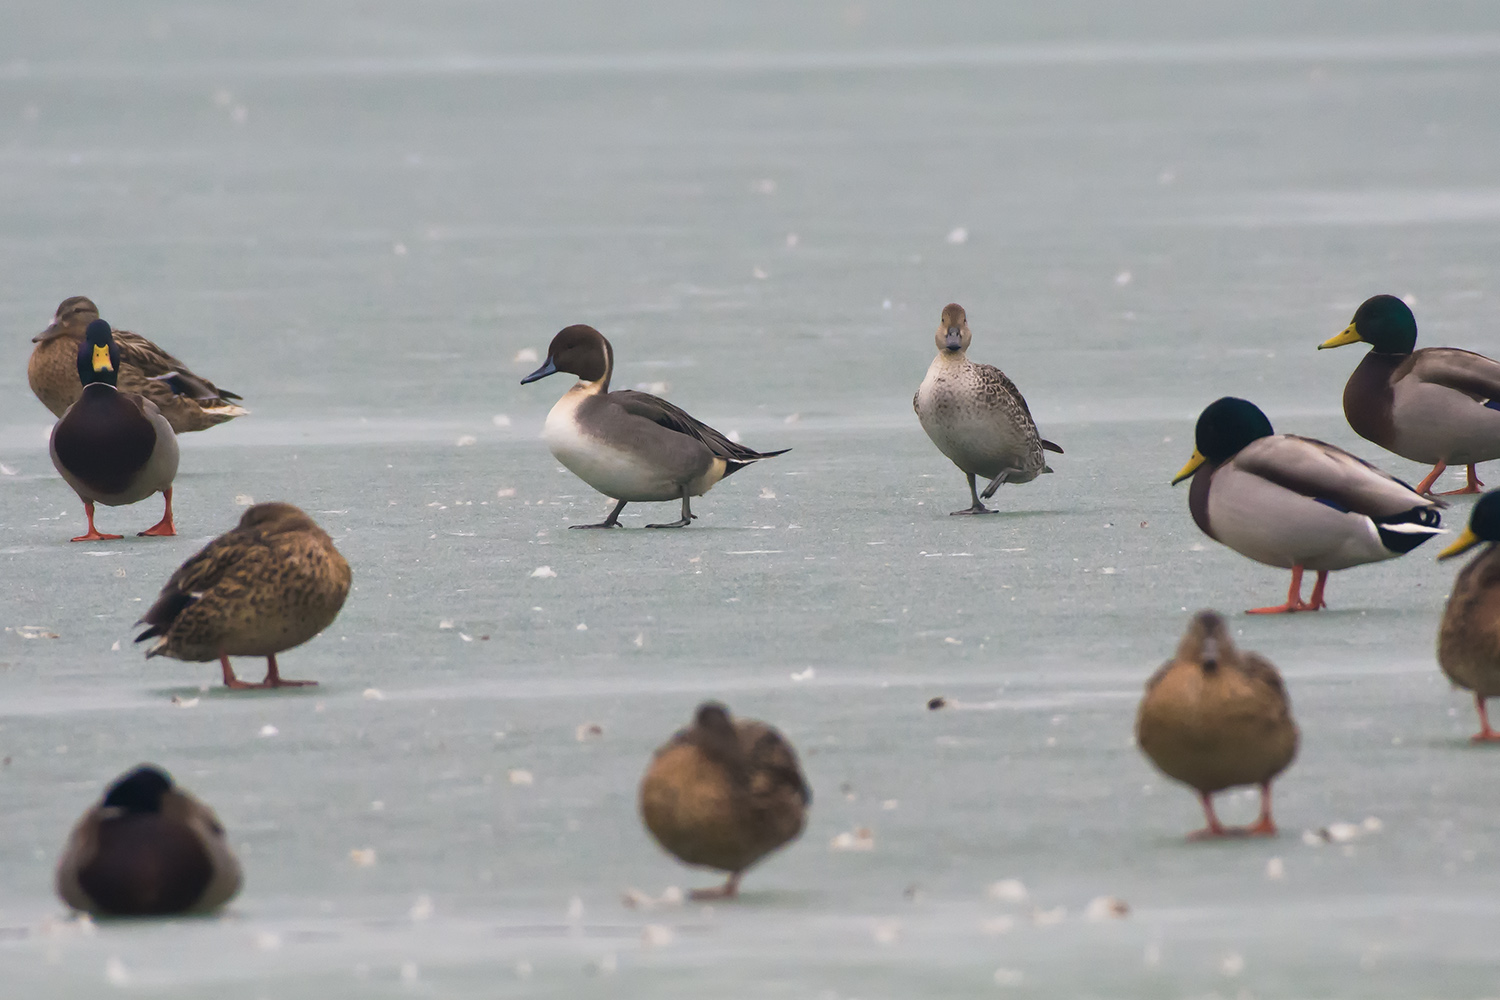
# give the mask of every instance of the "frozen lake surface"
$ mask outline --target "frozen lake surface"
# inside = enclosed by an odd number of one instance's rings
[[[1199,606],[1231,611],[1281,600],[1287,579],[1201,537],[1168,479],[1190,454],[1197,411],[1226,392],[1255,399],[1280,428],[1329,439],[1408,478],[1423,471],[1354,437],[1338,405],[1358,352],[1314,353],[1371,293],[1413,295],[1424,342],[1500,353],[1494,262],[1500,254],[1500,15],[1487,4],[1161,4],[1141,12],[1094,0],[1007,11],[991,3],[659,4],[645,20],[613,4],[120,5],[19,0],[0,39],[0,575],[0,803],[0,978],[15,997],[497,997],[1482,997],[1500,993],[1495,753],[1467,745],[1473,709],[1439,674],[1431,650],[1454,567],[1433,563],[1436,548],[1332,577],[1328,613],[1232,621],[1239,640],[1283,669],[1305,742],[1277,789],[1277,840],[1189,846],[1195,798],[1154,773],[1130,741],[1138,692]],[[244,397],[252,415],[182,441],[177,537],[70,546],[83,513],[45,454],[50,418],[25,385],[29,340],[74,293]],[[214,666],[141,659],[130,626],[179,562],[236,520],[250,499],[297,502],[329,530],[355,570],[355,589],[334,627],[281,662],[315,690],[228,694]],[[551,459],[537,433],[565,380],[519,386],[558,327],[593,323],[615,343],[618,387],[648,387],[756,448],[793,451],[742,472],[699,501],[688,531],[567,532],[609,506]],[[779,726],[799,748],[815,797],[803,839],[750,873],[735,904],[626,908],[621,895],[712,884],[658,851],[635,817],[635,789],[651,752],[708,697]],[[51,892],[52,869],[68,828],[109,780],[143,759],[160,764],[219,811],[246,869],[246,890],[219,919],[78,927]],[[963,478],[923,437],[910,406],[945,302],[968,308],[976,358],[1005,368],[1063,454],[1053,475],[997,495],[1004,517],[948,518],[967,501]],[[100,528],[133,534],[160,516],[154,502],[100,512]],[[870,829],[872,851],[832,850],[838,834]],[[1089,919],[1099,896],[1126,900],[1125,919]],[[1024,882],[1027,899],[995,898],[1000,879]],[[1224,803],[1225,818],[1254,814],[1248,795]],[[628,507],[632,530],[669,508]]]

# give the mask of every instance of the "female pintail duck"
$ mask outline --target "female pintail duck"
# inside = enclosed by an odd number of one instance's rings
[[[1438,555],[1439,560],[1449,559],[1483,543],[1490,543],[1459,572],[1445,608],[1438,639],[1438,659],[1441,669],[1455,685],[1473,692],[1482,729],[1472,738],[1476,742],[1500,742],[1500,734],[1490,726],[1485,700],[1500,693],[1500,547],[1494,543],[1500,542],[1500,491],[1491,491],[1480,498],[1471,512],[1469,524],[1457,541]]]
[[[1404,555],[1441,531],[1439,510],[1445,504],[1415,492],[1411,487],[1337,447],[1310,438],[1275,433],[1261,409],[1243,399],[1224,397],[1209,405],[1196,422],[1196,452],[1172,480],[1173,485],[1192,476],[1188,505],[1195,523],[1209,537],[1260,563],[1293,570],[1286,604],[1249,610],[1253,614],[1317,610],[1325,606],[1324,593],[1328,572]],[[1310,602],[1301,601],[1301,575],[1308,569],[1318,572]]]
[[[144,337],[120,329],[113,332],[121,356],[117,374],[120,389],[139,394],[155,403],[176,433],[201,430],[249,412],[234,403],[242,398],[196,375],[180,361]],[[74,362],[88,325],[99,318],[99,310],[89,298],[77,296],[62,301],[50,326],[32,340],[36,345],[28,365],[28,378],[33,392],[54,415],[61,416],[78,398],[83,389]]]
[[[210,808],[174,784],[165,771],[144,764],[116,780],[99,804],[87,811],[72,830],[56,873],[57,892],[70,907],[98,916],[158,916],[210,912],[221,907],[238,893],[242,879],[239,865],[230,848],[224,830]]]
[[[1045,463],[1044,450],[1062,453],[1060,446],[1041,438],[1026,402],[1014,383],[1000,370],[990,365],[972,363],[965,355],[972,338],[964,309],[955,303],[945,306],[935,338],[938,353],[913,399],[913,407],[928,438],[966,475],[972,499],[972,507],[951,513],[958,515],[997,513],[980,502],[991,497],[1003,483],[1028,483],[1040,474],[1053,472]],[[976,492],[976,475],[989,481],[982,494]]]
[[[75,351],[75,366],[83,388],[76,402],[67,408],[52,430],[49,447],[53,464],[84,504],[89,531],[71,541],[120,539],[120,535],[100,534],[94,524],[95,503],[116,506],[134,504],[160,491],[165,497],[165,511],[160,523],[138,534],[145,536],[175,536],[172,506],[172,485],[178,466],[178,447],[173,429],[154,403],[138,394],[116,388],[120,357],[109,323],[98,319],[88,325],[85,338]]]
[[[736,896],[743,873],[761,859],[800,835],[811,796],[792,745],[775,729],[760,721],[732,718],[724,705],[709,701],[698,708],[692,725],[677,732],[656,754],[640,785],[640,810],[646,826],[662,847],[685,863],[729,872],[728,881],[720,888],[692,892],[698,899]]]
[[[1449,465],[1467,466],[1467,486],[1442,495],[1479,493],[1482,483],[1478,481],[1474,464],[1500,458],[1500,363],[1476,353],[1452,348],[1415,348],[1418,327],[1409,306],[1398,297],[1381,294],[1364,301],[1345,330],[1318,346],[1320,350],[1362,341],[1372,346],[1346,383],[1342,405],[1350,426],[1362,437],[1406,459],[1434,466],[1415,489],[1426,494]]]
[[[551,410],[545,423],[543,437],[557,460],[594,489],[618,501],[602,523],[570,526],[576,528],[609,528],[618,526],[618,518],[626,503],[681,500],[681,518],[675,522],[646,525],[651,528],[686,527],[696,515],[690,513],[689,497],[703,495],[719,481],[754,462],[785,453],[787,449],[763,454],[737,444],[667,401],[636,390],[608,391],[614,362],[611,344],[597,330],[582,324],[562,329],[552,340],[544,365],[520,381],[524,385],[558,372],[574,374],[580,379]]]
[[[334,621],[350,590],[352,571],[327,534],[296,506],[284,503],[261,503],[247,509],[236,528],[218,537],[186,562],[172,575],[159,597],[138,623],[151,626],[134,640],[160,637],[146,653],[147,658],[161,655],[192,662],[220,661],[225,685],[234,689],[313,685],[317,682],[282,679],[275,655],[310,640]],[[258,685],[237,679],[231,666],[229,656],[267,657],[269,671]]]
[[[1200,611],[1192,620],[1173,657],[1150,678],[1138,710],[1136,733],[1138,746],[1159,770],[1198,792],[1207,820],[1206,828],[1189,836],[1194,840],[1232,835],[1274,835],[1276,830],[1271,813],[1271,781],[1288,767],[1297,753],[1299,734],[1282,680],[1274,666],[1257,654],[1237,651],[1222,618],[1213,611]],[[1226,829],[1216,817],[1211,796],[1220,790],[1251,784],[1260,786],[1261,806],[1258,822],[1245,829]]]

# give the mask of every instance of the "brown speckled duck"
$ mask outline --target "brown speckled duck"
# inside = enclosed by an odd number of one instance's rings
[[[1483,485],[1476,477],[1475,463],[1500,458],[1500,363],[1477,353],[1453,348],[1416,348],[1417,324],[1408,304],[1393,295],[1376,295],[1360,305],[1347,329],[1319,345],[1320,350],[1363,341],[1372,346],[1346,383],[1342,402],[1349,425],[1361,436],[1406,459],[1434,466],[1416,489],[1426,494],[1449,465],[1466,465],[1467,483],[1463,488],[1438,495],[1476,494]]]
[[[115,780],[100,803],[84,814],[71,833],[58,866],[55,883],[60,896],[70,907],[100,917],[155,916],[210,912],[219,909],[239,892],[242,879],[239,865],[227,842],[225,831],[210,808],[174,784],[168,774],[150,765],[143,765]]]
[[[1500,742],[1500,733],[1491,728],[1485,700],[1500,694],[1500,544],[1500,496],[1500,491],[1491,491],[1480,498],[1471,512],[1469,524],[1457,540],[1437,556],[1441,560],[1455,557],[1482,543],[1490,543],[1458,573],[1444,611],[1438,638],[1438,662],[1445,675],[1456,685],[1474,693],[1481,729],[1472,739],[1476,742]]]
[[[1201,611],[1193,618],[1174,656],[1150,678],[1138,712],[1136,734],[1139,747],[1164,774],[1197,790],[1207,819],[1207,827],[1189,836],[1192,840],[1236,835],[1275,835],[1271,811],[1270,782],[1290,765],[1297,752],[1299,737],[1282,680],[1275,667],[1257,654],[1237,651],[1221,616],[1211,611]],[[1261,808],[1258,822],[1245,829],[1226,829],[1215,815],[1211,797],[1217,791],[1253,783],[1261,788]]]
[[[88,325],[85,337],[75,351],[76,376],[84,386],[75,403],[67,408],[51,432],[49,448],[54,466],[83,502],[89,529],[71,541],[113,540],[123,536],[100,533],[95,526],[95,503],[120,506],[137,503],[160,491],[164,495],[165,511],[160,523],[138,534],[145,536],[175,536],[172,506],[172,485],[178,466],[179,455],[175,434],[154,403],[138,394],[116,389],[120,354],[108,323],[97,319]]]
[[[640,786],[640,810],[646,826],[661,846],[684,862],[730,873],[723,887],[692,892],[693,899],[735,897],[744,871],[801,834],[811,796],[791,744],[775,729],[760,721],[732,718],[724,705],[709,701],[698,708],[692,725],[676,733],[656,754]]]
[[[296,506],[284,503],[262,503],[247,509],[236,528],[220,536],[182,565],[173,575],[139,623],[151,626],[134,641],[160,637],[146,654],[197,662],[220,660],[225,686],[236,689],[310,685],[317,682],[287,680],[280,676],[275,654],[307,642],[333,622],[347,597],[351,583],[351,570],[327,534]],[[237,679],[230,664],[229,656],[266,656],[269,670],[258,685]]]
[[[1053,472],[1045,462],[1044,450],[1062,453],[1060,446],[1041,438],[1023,395],[1004,373],[993,366],[969,362],[966,352],[972,340],[964,309],[955,303],[945,306],[935,338],[938,353],[913,399],[913,407],[925,432],[937,447],[966,475],[972,501],[971,507],[951,513],[961,515],[997,513],[981,501],[990,498],[1003,483],[1028,483],[1041,474]],[[976,475],[989,481],[982,494],[976,492]]]
[[[147,339],[129,331],[118,330],[113,333],[120,352],[118,382],[120,389],[146,397],[158,407],[176,433],[201,430],[249,412],[235,403],[242,398],[194,374],[183,363]],[[49,327],[32,340],[36,345],[28,365],[28,379],[33,392],[54,415],[61,416],[78,398],[83,388],[74,363],[88,325],[101,317],[95,304],[84,296],[75,296],[62,301]]]

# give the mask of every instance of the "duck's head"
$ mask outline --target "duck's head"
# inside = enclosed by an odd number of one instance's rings
[[[1458,539],[1438,554],[1437,559],[1441,561],[1459,555],[1484,542],[1500,542],[1500,490],[1492,490],[1481,497],[1472,509],[1468,524]]]
[[[549,346],[547,358],[541,367],[521,380],[521,384],[527,384],[560,371],[576,375],[585,382],[607,382],[612,370],[613,356],[611,345],[605,337],[592,327],[580,324],[567,327],[556,334]]]
[[[117,809],[123,814],[157,813],[161,811],[163,797],[173,789],[173,783],[169,775],[152,765],[143,764],[117,780],[107,791],[102,806]]]
[[[1234,397],[1223,397],[1206,407],[1198,419],[1195,432],[1195,450],[1191,458],[1172,480],[1173,486],[1189,477],[1208,460],[1218,463],[1228,460],[1253,441],[1274,434],[1268,418],[1256,405],[1246,400]]]
[[[253,505],[243,514],[238,526],[239,529],[255,529],[265,535],[278,534],[286,531],[303,529],[317,526],[303,510],[292,504],[281,502],[268,502]]]
[[[80,380],[85,386],[98,383],[116,386],[120,360],[118,347],[114,342],[110,325],[101,319],[95,319],[88,324],[77,357],[77,364]]]
[[[1224,659],[1232,657],[1234,653],[1234,646],[1223,618],[1213,610],[1203,610],[1194,615],[1178,647],[1177,660],[1199,664],[1204,673],[1214,673]]]
[[[1415,349],[1417,326],[1413,313],[1403,300],[1395,296],[1382,294],[1369,298],[1359,306],[1351,322],[1342,332],[1319,345],[1320,350],[1358,342],[1368,343],[1377,354],[1409,355]]]
[[[960,354],[966,351],[971,342],[971,335],[967,322],[965,310],[957,303],[951,303],[943,308],[939,326],[935,335],[935,343],[940,354]]]
[[[48,341],[60,336],[72,335],[77,336],[90,322],[99,318],[99,309],[89,298],[82,296],[74,296],[64,300],[59,305],[52,321],[44,331],[33,338],[34,343]]]
[[[734,735],[735,731],[729,711],[722,703],[711,701],[702,703],[696,711],[694,723],[697,728],[713,733]]]

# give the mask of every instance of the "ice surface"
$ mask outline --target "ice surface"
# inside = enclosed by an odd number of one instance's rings
[[[1336,441],[1408,478],[1423,471],[1354,438],[1338,408],[1357,350],[1315,353],[1369,293],[1415,294],[1423,340],[1496,353],[1500,17],[1486,5],[964,3],[603,4],[132,5],[14,0],[0,32],[0,330],[0,626],[0,993],[18,997],[548,996],[797,998],[1493,995],[1499,886],[1493,753],[1466,745],[1473,712],[1433,665],[1435,622],[1454,572],[1428,551],[1334,576],[1326,614],[1232,621],[1237,639],[1284,669],[1305,744],[1276,792],[1278,840],[1187,845],[1197,803],[1146,765],[1130,739],[1137,696],[1194,609],[1274,603],[1287,580],[1202,538],[1168,479],[1192,451],[1192,418],[1225,392],[1254,398],[1280,427]],[[50,418],[25,387],[28,343],[61,299],[79,293],[243,397],[252,415],[181,441],[177,539],[135,539],[160,513],[152,504],[99,512],[123,542],[70,546],[83,515],[44,451]],[[130,628],[176,565],[261,499],[298,502],[329,530],[354,567],[354,593],[333,627],[280,662],[313,689],[226,693],[213,666],[142,659]],[[568,532],[610,506],[559,466],[536,436],[565,378],[519,386],[556,329],[593,323],[615,342],[618,386],[668,384],[671,400],[756,448],[794,448],[695,499],[690,530],[639,531],[676,509],[630,505],[617,532]],[[738,902],[668,904],[719,876],[679,867],[639,827],[634,792],[651,753],[708,697],[774,723],[799,747],[815,796],[805,836],[747,876]],[[68,827],[118,772],[149,759],[216,807],[246,868],[246,889],[222,918],[135,924],[65,922],[51,873]],[[945,302],[968,308],[976,358],[1005,368],[1063,454],[1036,483],[999,491],[996,518],[948,518],[968,501],[962,477],[923,437],[909,406]],[[1227,822],[1254,816],[1253,795],[1222,802]]]

